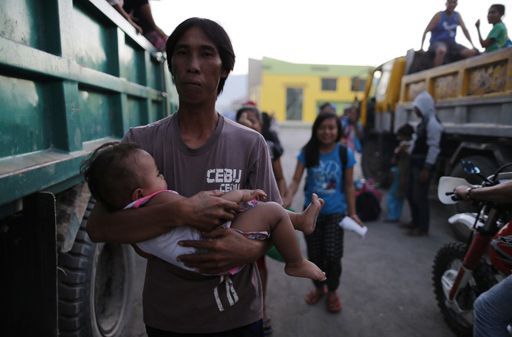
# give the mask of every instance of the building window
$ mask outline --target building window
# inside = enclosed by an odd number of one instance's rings
[[[352,77],[351,80],[351,91],[356,92],[360,91],[360,92],[364,91],[366,82],[366,79],[358,77]]]
[[[303,98],[303,88],[296,88],[290,87],[286,89],[286,120],[302,120]]]
[[[323,78],[321,79],[322,91],[336,91],[337,89],[337,79],[335,78]]]

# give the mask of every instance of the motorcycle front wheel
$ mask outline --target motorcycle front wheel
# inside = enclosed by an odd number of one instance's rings
[[[458,242],[453,242],[442,247],[438,252],[434,260],[432,277],[435,296],[444,318],[451,330],[458,336],[472,336],[473,324],[473,306],[474,302],[479,295],[493,286],[496,282],[496,278],[492,268],[482,262],[464,287],[460,289],[453,303],[448,303],[449,294],[459,269],[462,265],[467,248],[466,244]]]

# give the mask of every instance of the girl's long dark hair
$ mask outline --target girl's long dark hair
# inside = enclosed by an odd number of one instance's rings
[[[323,112],[318,114],[313,124],[311,137],[303,148],[305,155],[305,163],[306,168],[317,166],[319,163],[320,152],[319,151],[320,143],[317,136],[317,132],[321,123],[326,120],[332,118],[336,120],[337,129],[338,129],[336,141],[338,142],[341,138],[342,134],[342,129],[340,120],[336,114],[328,112]]]

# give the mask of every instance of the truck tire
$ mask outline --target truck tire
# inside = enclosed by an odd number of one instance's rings
[[[122,336],[124,327],[129,321],[133,297],[133,276],[135,265],[134,255],[130,246],[116,244],[92,243],[86,231],[86,224],[94,203],[90,202],[87,208],[73,247],[68,253],[59,253],[58,290],[59,299],[58,303],[59,317],[59,337],[113,337]]]
[[[472,162],[481,169],[481,174],[486,177],[494,173],[497,168],[497,164],[493,160],[481,155],[474,155],[472,156],[465,157],[460,160],[467,160]],[[481,179],[472,175],[468,175],[463,169],[459,162],[457,163],[451,171],[450,176],[463,178],[474,184],[481,184]],[[469,228],[461,224],[452,224],[452,229],[456,238],[461,241],[466,242],[468,239],[471,232]],[[461,202],[454,205],[453,213],[460,213],[469,212],[476,213],[479,209],[467,202]]]

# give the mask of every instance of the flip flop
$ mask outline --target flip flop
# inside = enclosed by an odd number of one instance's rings
[[[337,313],[341,311],[342,307],[341,302],[339,297],[335,292],[334,295],[329,294],[327,300],[327,311],[331,313]]]
[[[305,297],[305,302],[310,305],[313,305],[319,302],[322,297],[323,297],[325,293],[325,289],[319,288],[315,288],[315,289],[309,292]]]

